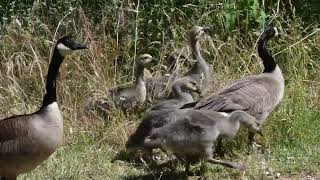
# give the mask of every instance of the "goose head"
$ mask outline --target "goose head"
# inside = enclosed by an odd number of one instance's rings
[[[184,92],[195,92],[200,95],[202,94],[201,89],[197,82],[195,80],[188,78],[180,78],[182,79],[178,79],[175,83],[174,82],[173,89],[175,88],[179,88]]]
[[[184,89],[188,91],[195,92],[200,95],[201,95],[202,91],[201,93],[201,89],[197,82],[191,79],[187,80],[183,83],[182,89]]]
[[[255,117],[249,115],[249,116],[246,117],[243,121],[246,125],[248,127],[249,131],[256,132],[260,134],[261,134],[260,127],[260,122],[258,121],[257,120]]]
[[[61,56],[64,57],[69,54],[76,50],[87,49],[87,47],[86,45],[75,42],[72,38],[73,37],[69,35],[61,38],[57,41],[56,45],[55,49],[56,48]]]
[[[231,116],[232,119],[237,119],[241,122],[247,127],[249,131],[257,133],[261,135],[262,135],[260,128],[261,123],[253,116],[250,115],[243,111],[237,110],[238,111],[234,111]]]
[[[189,34],[190,36],[191,44],[194,41],[196,41],[200,39],[203,35],[205,33],[209,33],[211,32],[211,28],[208,27],[194,26],[191,30]]]
[[[146,67],[148,66],[152,66],[156,64],[158,62],[149,54],[143,54],[138,57],[136,62],[138,66]]]
[[[281,35],[281,34],[278,29],[277,27],[272,26],[268,26],[265,30],[263,34],[261,35],[260,40],[271,39],[269,38],[276,37],[280,37]]]

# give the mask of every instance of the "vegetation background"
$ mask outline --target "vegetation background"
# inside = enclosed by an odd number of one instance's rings
[[[285,96],[282,102],[263,127],[265,137],[261,140],[265,149],[263,153],[251,152],[247,149],[245,135],[241,135],[236,141],[226,145],[230,149],[225,158],[244,161],[248,169],[243,173],[209,164],[206,174],[209,178],[235,179],[275,179],[320,178],[320,64],[320,39],[318,23],[320,19],[320,2],[316,0],[254,0],[230,1],[210,0],[100,0],[92,1],[60,0],[11,1],[1,0],[0,5],[0,108],[0,119],[15,114],[29,113],[37,110],[41,103],[47,69],[55,39],[66,34],[74,34],[77,40],[87,43],[90,49],[73,55],[66,59],[60,71],[58,86],[59,103],[65,119],[65,145],[34,171],[19,177],[23,179],[153,179],[187,178],[181,174],[182,166],[173,172],[152,173],[147,165],[125,161],[128,157],[123,150],[128,136],[138,124],[141,113],[126,113],[116,110],[112,113],[112,118],[101,118],[97,116],[86,116],[83,110],[91,98],[101,97],[105,90],[117,84],[133,81],[133,62],[138,53],[149,53],[159,59],[159,66],[166,55],[173,50],[187,45],[187,32],[195,25],[214,27],[214,34],[206,37],[203,41],[203,52],[206,58],[214,67],[214,77],[218,85],[213,87],[213,91],[234,79],[261,72],[262,67],[256,52],[256,41],[266,25],[272,24],[280,28],[284,35],[281,39],[272,41],[269,45],[285,76]],[[187,66],[181,66],[182,73]]]

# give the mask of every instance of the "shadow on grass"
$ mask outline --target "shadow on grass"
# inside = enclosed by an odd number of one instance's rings
[[[115,160],[119,160],[123,161],[128,162],[132,161],[130,155],[124,150],[122,150],[118,152],[112,160],[112,162],[117,161]]]
[[[149,173],[151,174],[129,176],[124,178],[126,180],[154,180],[152,179],[161,180],[159,179],[166,180],[178,180],[176,179],[183,180],[187,180],[188,178],[188,176],[183,172],[161,172],[157,173]]]

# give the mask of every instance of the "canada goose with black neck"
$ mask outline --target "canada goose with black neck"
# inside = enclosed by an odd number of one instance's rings
[[[268,50],[267,43],[271,38],[279,36],[278,28],[270,26],[265,29],[258,41],[258,52],[261,59],[263,61],[264,69],[263,73],[246,77],[232,83],[216,93],[201,100],[195,105],[194,109],[202,109],[229,113],[236,110],[242,110],[255,117],[261,124],[276,107],[282,99],[284,94],[284,78],[281,70]],[[249,133],[249,141],[253,142],[253,133]]]
[[[63,142],[63,118],[57,104],[56,85],[56,78],[60,67],[66,55],[70,54],[73,50],[87,49],[85,45],[74,42],[70,36],[65,36],[58,40],[53,51],[52,59],[49,66],[46,84],[46,93],[44,96],[42,105],[39,110],[31,114],[20,115],[7,118],[0,121],[0,179],[16,179],[19,174],[27,172],[34,169],[38,165],[49,157]]]

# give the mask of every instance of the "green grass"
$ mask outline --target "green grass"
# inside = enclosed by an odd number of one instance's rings
[[[75,33],[78,40],[89,44],[89,50],[75,53],[66,59],[61,68],[58,83],[58,101],[64,117],[65,144],[46,161],[31,172],[20,176],[21,179],[188,179],[182,174],[183,166],[179,164],[175,171],[151,171],[152,167],[143,164],[128,161],[129,157],[124,151],[124,146],[128,136],[138,124],[143,112],[135,113],[112,112],[112,118],[106,119],[94,116],[88,118],[83,111],[90,98],[100,98],[106,90],[116,84],[122,84],[133,80],[133,60],[136,53],[150,53],[162,61],[165,54],[170,53],[173,49],[182,47],[185,43],[188,30],[193,24],[215,26],[216,34],[207,36],[203,43],[205,57],[213,66],[216,86],[211,88],[213,92],[232,80],[261,72],[262,66],[256,52],[256,40],[261,32],[260,25],[246,24],[237,19],[242,27],[231,30],[225,30],[220,14],[221,9],[213,5],[182,6],[179,12],[173,4],[167,3],[165,8],[154,9],[149,12],[143,9],[137,20],[132,11],[125,13],[124,25],[115,30],[117,16],[108,9],[101,17],[101,23],[95,24],[86,16],[86,12],[78,9],[63,21],[58,34]],[[247,170],[243,172],[207,164],[207,170],[204,175],[211,179],[273,179],[277,176],[287,179],[297,179],[309,176],[320,178],[320,122],[320,35],[317,33],[292,47],[288,47],[312,32],[316,26],[311,25],[304,29],[298,16],[290,20],[284,12],[271,12],[266,20],[270,20],[287,33],[283,38],[274,40],[270,44],[273,54],[289,48],[275,56],[285,76],[285,97],[263,126],[264,137],[258,137],[258,141],[262,143],[263,151],[250,151],[246,145],[246,133],[242,132],[233,142],[226,143],[227,152],[226,158],[230,160],[242,161],[246,162]],[[44,22],[29,22],[18,28],[12,23],[6,24],[5,33],[0,39],[0,117],[33,112],[40,106],[44,92],[44,83],[52,48],[55,29]],[[190,14],[194,8],[201,8],[205,13],[198,12],[191,16]],[[148,19],[159,21],[146,29]],[[161,16],[165,11],[171,19]],[[36,26],[39,31],[35,34],[31,33]],[[187,67],[182,65],[179,72],[183,72]],[[138,34],[135,33],[135,22],[138,22],[137,30]],[[127,8],[134,8],[129,5],[121,4]],[[155,73],[160,68],[153,68]],[[167,28],[168,21],[172,24]],[[242,31],[244,25],[246,30]]]

